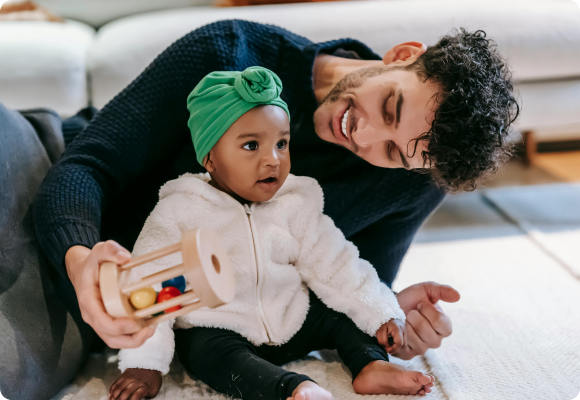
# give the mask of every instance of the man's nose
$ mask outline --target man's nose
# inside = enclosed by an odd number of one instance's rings
[[[386,137],[387,133],[378,130],[370,125],[364,125],[359,127],[351,133],[351,137],[353,141],[358,147],[362,148],[369,147],[380,142],[384,142],[388,139]]]

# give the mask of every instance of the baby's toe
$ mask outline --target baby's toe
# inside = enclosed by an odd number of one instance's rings
[[[431,376],[424,374],[420,372],[417,372],[416,375],[415,379],[417,383],[421,384],[423,386],[434,383],[433,382],[433,378]]]

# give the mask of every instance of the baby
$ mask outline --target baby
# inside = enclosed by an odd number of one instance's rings
[[[278,76],[265,68],[251,67],[242,72],[212,72],[199,82],[188,98],[189,124],[198,161],[208,170],[206,174],[186,174],[165,184],[160,190],[160,200],[147,220],[134,248],[134,256],[180,241],[183,231],[205,226],[217,232],[232,262],[236,284],[236,296],[232,302],[215,309],[203,308],[158,325],[155,334],[139,348],[121,350],[119,367],[123,373],[110,387],[110,399],[135,400],[156,395],[161,387],[161,375],[167,373],[175,351],[186,369],[215,390],[241,399],[322,400],[333,399],[332,395],[307,376],[284,370],[280,365],[302,358],[315,349],[335,349],[352,374],[354,391],[363,394],[425,394],[431,391],[434,378],[416,371],[409,371],[388,361],[388,353],[396,353],[406,342],[405,317],[394,294],[379,279],[375,270],[367,261],[360,259],[356,248],[323,212],[323,191],[314,179],[290,175],[289,124],[290,113],[280,94],[282,86]],[[180,255],[176,254],[141,267],[137,274],[147,275],[180,263]]]

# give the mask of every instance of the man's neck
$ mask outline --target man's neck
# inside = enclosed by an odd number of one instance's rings
[[[313,70],[313,83],[314,93],[318,103],[321,104],[324,99],[330,92],[338,82],[348,74],[360,69],[384,65],[381,60],[363,60],[338,57],[326,54],[320,54],[315,58]]]

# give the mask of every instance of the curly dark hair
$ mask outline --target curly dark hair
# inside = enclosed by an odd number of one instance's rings
[[[473,190],[481,180],[497,170],[498,166],[510,156],[513,146],[508,138],[510,127],[519,114],[520,108],[513,94],[513,85],[511,74],[499,53],[495,42],[486,38],[486,33],[480,30],[471,33],[462,28],[442,37],[436,45],[432,46],[411,65],[406,68],[415,71],[420,79],[435,82],[441,90],[434,97],[438,105],[430,130],[415,139],[415,151],[419,141],[428,141],[427,150],[422,154],[425,165],[429,167],[423,171],[429,173],[437,183],[448,191]]]

